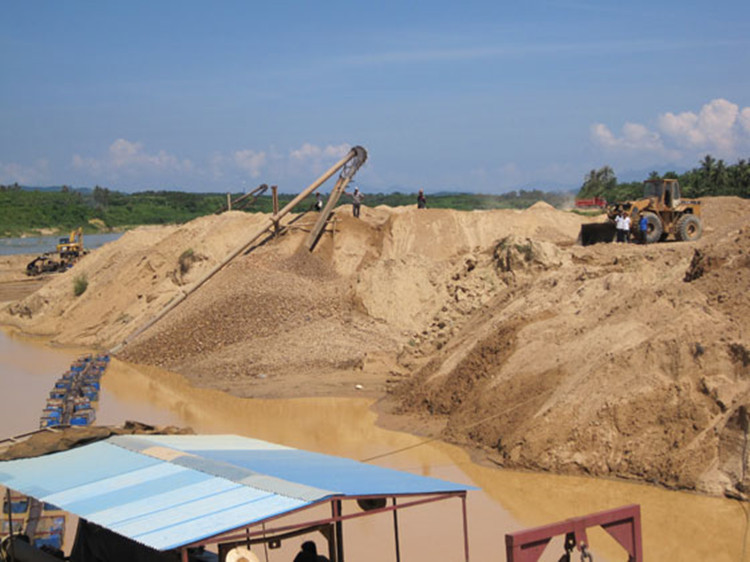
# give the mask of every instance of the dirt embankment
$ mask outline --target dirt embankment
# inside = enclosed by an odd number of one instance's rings
[[[48,278],[43,276],[32,277],[26,276],[26,265],[37,256],[33,255],[0,255],[0,305],[22,299],[36,291],[40,288],[47,282]]]
[[[339,209],[334,236],[327,234],[312,256],[301,245],[315,216],[300,217],[292,231],[236,259],[187,300],[125,348],[121,357],[178,371],[200,386],[219,388],[242,396],[385,395],[390,411],[444,422],[444,438],[482,448],[490,459],[504,466],[641,479],[714,493],[742,494],[747,485],[745,444],[750,404],[750,345],[748,341],[750,262],[750,202],[731,198],[705,200],[706,234],[698,243],[574,246],[582,218],[541,203],[525,211],[475,211],[364,208],[361,221]],[[59,275],[34,294],[1,309],[0,321],[28,332],[52,335],[57,341],[109,348],[121,341],[196,282],[265,220],[263,215],[228,213],[176,227],[138,229],[91,254],[70,272]],[[90,286],[80,298],[72,295],[72,279],[85,274]]]

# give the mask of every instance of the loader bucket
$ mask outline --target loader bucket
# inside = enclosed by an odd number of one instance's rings
[[[612,243],[616,233],[616,229],[614,223],[610,221],[602,223],[594,223],[581,225],[578,241],[581,245],[586,246],[602,242]]]

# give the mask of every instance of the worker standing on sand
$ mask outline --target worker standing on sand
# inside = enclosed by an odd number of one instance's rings
[[[318,192],[316,192],[316,200],[314,206],[315,210],[319,212],[323,209],[323,199],[322,195]]]
[[[649,242],[647,241],[648,221],[646,216],[642,214],[639,221],[639,236],[641,244],[645,245]]]
[[[364,193],[363,195],[356,186],[353,193],[351,194],[353,207],[352,208],[354,217],[359,218],[360,216],[360,210],[361,204],[364,198]]]
[[[417,205],[418,209],[425,209],[426,207],[426,199],[424,193],[422,189],[420,189],[418,193],[417,200]]]
[[[624,219],[623,214],[625,214],[621,211],[617,213],[615,218],[616,232],[616,242],[621,243],[625,241],[624,230]]]
[[[623,222],[623,236],[625,244],[630,242],[631,226],[631,220],[630,216],[626,213],[624,213]]]

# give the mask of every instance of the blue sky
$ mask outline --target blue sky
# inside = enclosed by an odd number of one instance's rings
[[[96,184],[126,191],[176,188],[194,191],[241,191],[266,182],[290,193],[305,187],[352,145],[364,145],[370,157],[356,179],[365,190],[455,190],[497,193],[524,186],[580,185],[586,171],[609,163],[617,171],[694,167],[706,152],[731,163],[750,155],[750,2],[556,0],[520,2],[375,2],[135,1],[126,2],[3,0],[0,35],[0,183],[89,186]]]

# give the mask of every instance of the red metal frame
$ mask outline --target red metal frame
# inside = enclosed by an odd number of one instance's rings
[[[282,519],[293,513],[298,513],[328,503],[332,504],[332,516],[315,520],[266,528],[258,528],[259,522],[215,535],[207,537],[201,540],[180,547],[182,561],[187,562],[187,551],[189,547],[206,546],[213,544],[235,542],[302,529],[310,527],[330,524],[339,525],[346,521],[377,514],[391,512],[395,513],[399,510],[410,507],[428,504],[457,497],[462,500],[463,522],[463,531],[465,562],[469,562],[468,527],[466,515],[466,491],[456,491],[431,494],[396,494],[389,496],[395,501],[392,505],[344,515],[337,503],[343,501],[383,497],[370,495],[356,496],[334,496],[273,517],[266,518],[262,523],[268,523]],[[337,555],[339,560],[343,562],[343,552],[338,551]],[[405,499],[405,503],[395,503],[396,498]],[[338,532],[336,541],[338,546],[342,538]]]
[[[643,562],[640,509],[640,505],[630,505],[570,519],[560,522],[512,533],[506,535],[506,562],[536,562],[539,558],[553,537],[565,534],[579,550],[589,546],[585,530],[590,527],[600,526],[616,540],[629,553],[629,562]]]

